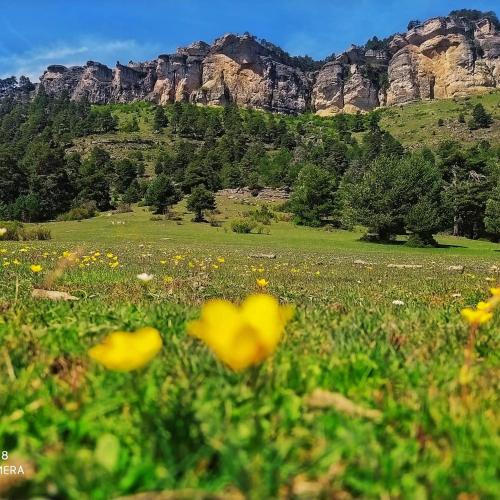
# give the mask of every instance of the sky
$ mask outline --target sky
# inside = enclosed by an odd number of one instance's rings
[[[382,38],[397,32],[405,31],[409,20],[416,19],[422,20],[439,15],[445,15],[451,10],[465,7],[486,11],[498,8],[498,0],[349,0],[173,0],[0,0],[0,78],[25,74],[35,82],[49,64],[80,65],[91,59],[113,66],[119,61],[123,63],[153,59],[160,54],[175,52],[176,48],[200,39],[210,43],[222,34],[248,32],[277,44],[293,55],[309,55],[317,60],[344,50],[351,44],[361,44],[374,35]]]

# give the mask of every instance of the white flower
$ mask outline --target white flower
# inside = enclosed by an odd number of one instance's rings
[[[392,303],[393,305],[402,306],[404,305],[404,301],[400,300],[393,300]]]
[[[148,282],[152,280],[155,277],[151,274],[143,273],[137,275],[137,279],[144,282]]]
[[[458,298],[461,297],[461,293],[456,293],[452,294],[453,299],[454,298]]]
[[[0,237],[4,236],[7,232],[7,228],[0,228]]]

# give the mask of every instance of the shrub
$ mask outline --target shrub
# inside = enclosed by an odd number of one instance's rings
[[[133,212],[133,210],[130,203],[125,203],[121,202],[123,203],[119,203],[115,211],[117,213],[126,213]]]
[[[270,225],[273,220],[275,220],[275,216],[272,212],[267,205],[263,205],[258,208],[249,214],[252,219],[256,222],[265,225]]]
[[[0,221],[0,227],[6,229],[7,231],[0,239],[5,241],[9,240],[10,241],[17,241],[21,239],[20,236],[23,227],[22,223],[15,221]]]
[[[35,227],[30,229],[23,229],[20,234],[21,239],[25,241],[34,240],[45,241],[51,239],[51,232],[48,228],[42,227]]]
[[[26,228],[22,223],[15,221],[0,221],[0,227],[8,230],[0,239],[6,241],[6,240],[13,241],[46,240],[51,240],[51,231],[48,229],[41,226],[35,226],[31,228]]]
[[[75,221],[87,219],[94,217],[97,213],[97,206],[94,200],[82,203],[80,206],[73,208],[57,217],[56,221]]]
[[[231,224],[231,228],[233,232],[243,234],[248,234],[252,232],[252,231],[256,226],[256,224],[252,221],[244,219],[236,219],[238,220],[234,220]]]

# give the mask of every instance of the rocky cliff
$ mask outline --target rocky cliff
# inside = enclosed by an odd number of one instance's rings
[[[396,35],[389,46],[392,54],[388,69],[387,105],[393,105],[419,99],[448,98],[487,90],[500,87],[500,35],[493,24],[486,19],[473,24],[463,18],[434,18],[402,35]]]
[[[489,19],[475,21],[454,17],[441,17],[428,20],[405,33],[393,36],[389,44],[378,51],[354,46],[325,64],[318,71],[304,71],[281,51],[247,34],[240,36],[229,34],[218,39],[211,45],[201,41],[180,49],[174,54],[160,55],[156,60],[140,63],[116,64],[114,70],[92,60],[82,67],[49,66],[40,79],[40,84],[49,95],[60,95],[65,91],[74,99],[87,98],[91,103],[125,102],[136,100],[148,100],[160,103],[184,101],[208,105],[221,105],[232,102],[240,105],[287,113],[298,113],[310,110],[322,114],[371,110],[380,106],[400,104],[419,99],[450,98],[500,87],[500,34]]]

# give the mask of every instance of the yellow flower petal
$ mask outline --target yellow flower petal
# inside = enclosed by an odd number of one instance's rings
[[[162,346],[162,342],[160,334],[156,329],[149,327],[145,327],[131,333],[120,331],[110,333],[101,343],[91,348],[88,352],[90,357],[101,364],[107,369],[117,371],[130,371],[142,368],[152,360],[158,353]]]
[[[261,294],[248,297],[239,308],[226,300],[215,300],[207,302],[203,307],[200,320],[190,322],[187,327],[189,333],[203,340],[219,359],[234,370],[238,371],[259,363],[274,352],[282,336],[285,324],[291,316],[291,309],[281,307],[276,299],[268,295]]]
[[[479,310],[475,310],[471,308],[466,308],[461,311],[462,317],[472,325],[481,325],[490,321],[493,315],[491,312],[487,312]]]

